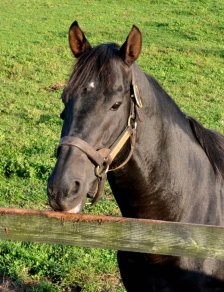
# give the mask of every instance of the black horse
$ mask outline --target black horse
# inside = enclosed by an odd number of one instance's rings
[[[88,194],[95,202],[101,191],[106,175],[116,200],[123,216],[216,225],[224,226],[224,136],[205,128],[195,120],[182,112],[171,98],[162,88],[156,80],[142,72],[135,62],[141,52],[142,33],[134,25],[122,47],[112,43],[99,45],[92,48],[78,24],[74,22],[69,29],[69,41],[71,49],[77,61],[69,81],[62,95],[64,107],[61,117],[64,121],[57,156],[57,163],[48,181],[48,193],[50,205],[56,211],[80,212]],[[224,291],[224,262],[210,259],[201,260],[192,258],[164,256],[118,251],[118,262],[122,278],[127,291],[139,292],[146,291],[175,291],[179,292]]]

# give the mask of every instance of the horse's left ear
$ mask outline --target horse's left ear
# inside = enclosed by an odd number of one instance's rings
[[[69,31],[69,41],[70,47],[75,57],[77,58],[86,51],[91,49],[91,46],[85,36],[83,32],[80,28],[77,21],[74,21],[71,25]]]
[[[142,41],[142,35],[139,29],[134,25],[133,26],[126,40],[119,50],[119,54],[125,63],[129,66],[135,61],[136,61],[141,51]]]

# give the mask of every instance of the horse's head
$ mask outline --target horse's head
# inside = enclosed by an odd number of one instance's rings
[[[141,49],[141,34],[137,27],[133,26],[124,44],[120,47],[113,43],[100,45],[92,48],[76,21],[71,26],[69,32],[69,41],[71,49],[77,60],[74,70],[66,87],[62,95],[64,107],[61,117],[64,121],[61,136],[61,141],[59,145],[57,161],[54,169],[48,180],[48,194],[50,204],[54,210],[67,211],[75,213],[81,211],[86,199],[88,193],[96,196],[98,184],[107,171],[113,160],[116,160],[116,155],[133,133],[132,134],[134,115],[134,101],[130,102],[133,89],[132,64],[138,57]]]

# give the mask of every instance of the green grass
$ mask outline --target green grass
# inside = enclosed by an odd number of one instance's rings
[[[103,42],[112,42],[123,43],[132,25],[136,24],[143,32],[143,50],[138,62],[145,71],[155,76],[185,112],[195,117],[206,126],[224,134],[224,47],[224,5],[222,0],[190,1],[165,0],[143,1],[68,1],[50,0],[44,1],[24,0],[10,1],[2,0],[0,10],[1,59],[0,94],[0,206],[39,209],[47,209],[46,180],[55,162],[54,152],[60,136],[61,122],[59,115],[62,109],[60,98],[61,89],[54,91],[47,90],[52,84],[63,83],[68,79],[74,61],[68,47],[67,32],[71,23],[76,19],[93,45]],[[0,243],[0,276],[6,287],[9,283],[19,291],[71,291],[77,286],[83,287],[83,291],[124,291],[120,283],[115,252],[106,250],[76,248],[66,246],[5,242]],[[107,186],[106,196],[93,208],[86,207],[84,212],[118,215],[119,211]]]

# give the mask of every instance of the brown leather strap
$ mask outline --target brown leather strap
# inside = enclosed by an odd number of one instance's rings
[[[66,145],[67,146],[74,146],[78,148],[83,152],[97,165],[101,166],[103,165],[105,160],[103,156],[97,151],[89,144],[83,140],[77,137],[69,136],[65,136],[60,140],[59,147],[62,146]],[[110,151],[109,148],[108,151]]]
[[[98,178],[98,186],[97,191],[94,197],[93,198],[91,204],[92,202],[92,205],[96,203],[99,199],[102,194],[103,194],[104,190],[104,186],[107,176],[107,175],[105,172],[102,177],[98,177],[97,180]]]
[[[123,166],[127,164],[131,157],[133,153],[135,147],[136,139],[136,129],[133,129],[132,132],[131,141],[130,139],[131,148],[127,157],[122,163],[117,166],[113,168],[109,168],[108,172],[110,171],[114,171],[119,169],[123,167]]]
[[[134,132],[130,125],[128,126],[121,134],[109,150],[109,148],[103,148],[97,151],[89,144],[83,140],[77,137],[70,136],[66,136],[61,139],[59,145],[59,147],[64,146],[71,146],[76,147],[78,148],[88,156],[97,166],[105,168],[105,162],[108,167],[113,161],[121,150],[130,137],[132,136]]]

